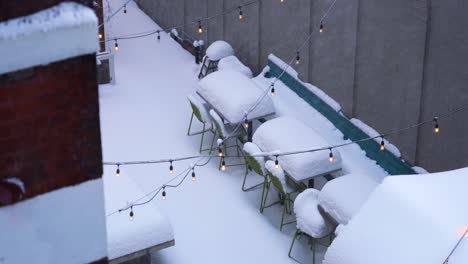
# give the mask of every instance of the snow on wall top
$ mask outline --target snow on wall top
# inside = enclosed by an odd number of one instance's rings
[[[468,193],[465,188],[468,184],[468,167],[459,170],[430,174],[424,174],[386,177],[383,182],[374,191],[366,202],[334,241],[325,255],[324,264],[354,264],[435,263],[442,264],[464,232],[468,225],[468,210],[462,206],[463,201],[468,200]],[[450,259],[449,264],[459,264],[468,263],[468,238],[465,238]]]
[[[211,59],[209,60],[219,60],[225,57],[229,56],[234,55],[234,50],[230,44],[224,41],[215,41],[208,47],[206,51],[206,55]]]
[[[268,59],[278,66],[280,69],[285,70],[285,72],[295,79],[312,92],[331,107],[337,112],[341,111],[341,105],[332,98],[327,94],[317,87],[309,83],[304,82],[300,80],[297,71],[282,60],[276,56],[272,54],[269,54]]]
[[[0,23],[0,55],[2,59],[0,66],[0,74],[18,70],[39,65],[45,65],[57,61],[85,54],[95,53],[98,50],[97,27],[98,20],[93,10],[77,3],[66,2],[30,15],[5,21]]]

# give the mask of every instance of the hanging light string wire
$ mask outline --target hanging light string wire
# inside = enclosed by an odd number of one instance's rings
[[[128,4],[133,0],[127,0],[123,5],[119,7],[116,11],[108,16],[105,20],[105,22],[103,21],[104,22],[98,25],[98,29],[104,25],[106,21],[107,22],[108,22],[117,14],[123,9],[125,8],[127,4]],[[110,3],[108,3],[108,6],[110,6]]]
[[[456,244],[447,257],[443,263],[444,264],[448,264],[449,262],[450,257],[451,257],[461,243],[464,239],[464,238],[468,236],[468,226],[465,231]]]
[[[100,42],[107,42],[116,40],[127,39],[132,39],[144,37],[155,34],[159,32],[168,32],[173,29],[179,29],[188,26],[193,25],[213,19],[217,17],[226,15],[235,12],[233,11],[238,11],[239,7],[246,7],[262,1],[260,0],[253,0],[241,5],[237,5],[232,7],[221,13],[206,17],[198,19],[192,21],[187,23],[183,23],[177,26],[162,28],[154,30],[126,35],[116,37],[112,37]],[[131,0],[129,0],[123,5],[106,20],[108,21],[127,5]],[[101,27],[104,23],[98,26]]]

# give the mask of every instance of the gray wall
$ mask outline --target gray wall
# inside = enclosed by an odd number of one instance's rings
[[[301,78],[321,88],[340,103],[346,116],[359,118],[381,132],[399,128],[431,118],[439,113],[468,104],[468,22],[468,0],[379,0],[339,0],[324,23],[325,33],[317,33],[320,19],[333,0],[286,0],[284,4],[277,0],[264,0],[243,8],[244,20],[239,22],[237,10],[202,24],[205,31],[202,35],[196,33],[197,25],[187,25],[184,29],[187,33],[209,43],[222,38],[232,44],[240,59],[257,73],[265,66],[268,54],[273,53],[288,62],[293,56],[299,44],[312,32],[312,38],[301,51],[301,64],[294,66]],[[431,124],[390,137],[391,141],[399,147],[405,159],[431,171],[439,171],[468,166],[468,110],[450,119],[441,119],[441,134],[434,136]],[[247,1],[243,0],[136,0],[145,12],[165,28],[220,13]]]

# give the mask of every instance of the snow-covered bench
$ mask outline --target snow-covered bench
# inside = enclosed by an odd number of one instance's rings
[[[253,136],[253,142],[264,152],[285,152],[303,150],[327,147],[331,145],[313,129],[298,120],[288,117],[280,117],[268,121],[262,124],[257,130]],[[287,174],[294,182],[299,183],[310,180],[312,181],[315,177],[327,175],[337,172],[341,169],[341,157],[338,150],[333,150],[333,154],[334,158],[333,162],[329,162],[329,153],[327,149],[323,151],[311,152],[292,155],[279,156],[278,159],[280,164]]]
[[[174,245],[174,236],[172,227],[168,219],[154,203],[152,202],[142,206],[133,208],[133,220],[129,219],[129,210],[114,214],[107,217],[107,227],[108,257],[111,263],[117,264],[138,259],[139,263],[149,263],[150,253]],[[144,195],[142,191],[138,188],[130,178],[121,175],[120,177],[109,177],[105,178],[105,198],[107,210],[115,210]]]

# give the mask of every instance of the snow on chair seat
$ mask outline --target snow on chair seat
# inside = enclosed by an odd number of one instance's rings
[[[297,223],[297,228],[312,237],[317,238],[321,238],[331,234],[334,228],[333,224],[326,220],[326,219],[320,212],[318,207],[319,203],[318,201],[319,191],[315,189],[309,188],[304,191],[297,196],[294,203],[294,211],[296,215]]]
[[[201,134],[201,139],[199,148],[199,152],[208,150],[210,154],[211,152],[215,138],[213,126],[212,122],[205,105],[201,102],[201,98],[195,95],[189,95],[188,98],[192,109],[192,113],[188,130],[186,135],[191,136]],[[194,116],[201,122],[203,126],[201,131],[193,133],[191,133],[191,130]],[[210,147],[203,149],[203,145],[206,131],[213,134],[212,142]]]
[[[246,66],[235,56],[228,56],[226,57],[221,59],[218,64],[218,70],[232,70],[237,71],[249,78],[253,78],[253,74],[250,68]]]
[[[257,187],[262,185],[263,189],[262,190],[262,194],[260,202],[260,212],[263,212],[263,202],[265,190],[267,179],[265,169],[265,158],[262,156],[254,156],[262,153],[258,146],[251,142],[244,143],[243,149],[245,161],[246,168],[243,182],[242,189],[245,192],[253,189]],[[246,181],[249,171],[253,171],[260,176],[264,178],[262,182],[249,187],[245,186]]]
[[[332,180],[332,181],[326,183],[319,194],[318,199],[321,208],[332,218],[339,224],[346,225],[349,221],[356,213],[365,202],[372,191],[377,187],[379,183],[368,175],[360,174],[348,174]]]
[[[279,151],[284,152],[310,149],[321,148],[331,146],[328,142],[312,128],[298,120],[288,117],[280,117],[268,121],[264,123],[258,128],[253,136],[253,142],[258,145],[262,151],[267,152]],[[333,149],[334,161],[330,163],[328,150],[291,155],[287,155],[278,157],[279,163],[291,179],[298,183],[322,175],[337,171],[341,169],[341,156],[338,150]]]

